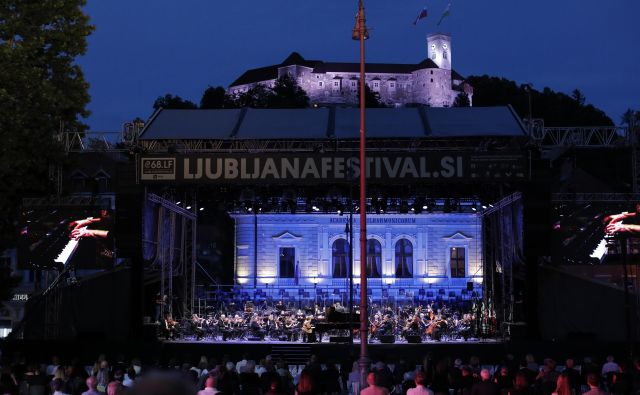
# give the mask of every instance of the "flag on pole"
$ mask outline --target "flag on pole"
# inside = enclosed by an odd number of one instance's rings
[[[437,26],[440,26],[441,23],[445,17],[449,16],[450,12],[450,9],[451,3],[449,3],[441,16],[437,24]]]
[[[415,25],[417,24],[419,20],[426,18],[428,16],[427,9],[425,8],[423,8],[420,12],[416,18],[413,23],[413,25]]]

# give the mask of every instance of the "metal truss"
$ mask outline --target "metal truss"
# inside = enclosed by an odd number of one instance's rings
[[[242,140],[227,139],[223,140],[211,140],[201,139],[199,140],[145,140],[138,142],[141,149],[146,152],[178,152],[182,153],[199,152],[314,152],[359,151],[359,141],[354,139],[298,140],[294,139]],[[418,139],[368,139],[367,144],[367,151],[421,151],[451,149],[471,149],[475,151],[497,150],[507,148],[513,148],[522,146],[525,138],[503,137],[462,138],[433,139],[425,137]]]
[[[72,206],[76,207],[81,206],[101,206],[115,207],[115,195],[112,194],[108,195],[101,195],[97,196],[85,195],[56,196],[33,198],[24,198],[21,204],[25,207],[52,206]]]
[[[190,316],[194,308],[196,261],[196,243],[197,215],[162,197],[152,193],[147,193],[147,199],[151,202],[159,204],[156,237],[156,258],[153,265],[147,270],[152,272],[146,275],[153,278],[159,271],[159,276],[161,297],[167,301],[161,307],[162,316],[167,313],[173,315],[174,287],[174,281],[181,281],[183,288],[181,311],[182,316]]]
[[[544,148],[561,147],[578,147],[599,148],[621,146],[625,146],[629,144],[627,128],[614,126],[610,127],[604,127],[552,127],[534,128],[532,131],[532,137],[538,144]]]
[[[564,202],[577,203],[584,202],[588,203],[595,202],[620,202],[624,203],[631,202],[633,203],[640,202],[640,193],[553,193],[551,197],[551,202]]]

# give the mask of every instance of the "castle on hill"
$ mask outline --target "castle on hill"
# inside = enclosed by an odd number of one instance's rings
[[[379,94],[381,102],[389,106],[401,107],[410,104],[421,104],[433,107],[451,107],[460,93],[465,93],[472,104],[473,89],[458,72],[452,69],[452,58],[451,35],[442,33],[435,33],[427,36],[427,58],[416,64],[367,63],[365,68],[366,74],[366,83],[371,90]],[[247,70],[229,86],[227,92],[231,95],[239,95],[258,84],[272,87],[275,83],[276,79],[288,73],[309,96],[311,104],[322,105],[357,105],[358,97],[359,63],[326,62],[318,60],[307,60],[294,51],[280,64]]]

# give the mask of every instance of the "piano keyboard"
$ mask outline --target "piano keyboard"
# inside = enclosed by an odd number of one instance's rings
[[[79,239],[70,239],[69,241],[60,253],[54,260],[54,262],[59,264],[66,265],[72,257],[78,247]],[[86,228],[81,229],[87,229]]]
[[[603,238],[598,244],[595,249],[591,252],[590,257],[593,258],[597,259],[601,262],[607,253],[607,249],[608,241],[606,238]]]

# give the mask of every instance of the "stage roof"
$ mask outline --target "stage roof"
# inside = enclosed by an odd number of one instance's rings
[[[140,140],[260,140],[287,139],[310,140],[339,139],[357,139],[359,132],[359,110],[355,108],[266,109],[247,109],[168,110],[161,109],[154,114],[145,127],[140,136]],[[496,107],[473,107],[433,108],[421,106],[406,108],[372,108],[366,110],[366,128],[367,138],[378,139],[451,138],[470,137],[526,137],[526,131],[521,121],[510,106]]]

